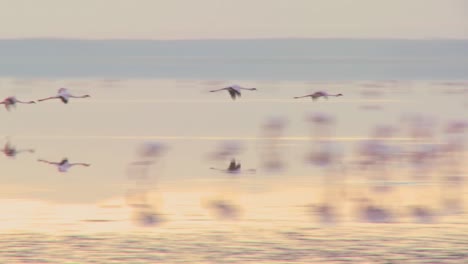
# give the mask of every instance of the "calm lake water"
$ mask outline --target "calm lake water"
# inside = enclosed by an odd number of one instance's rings
[[[316,44],[309,42],[272,42],[263,49],[263,42],[177,42],[100,42],[1,40],[0,51],[9,56],[1,62],[0,90],[4,97],[15,95],[19,100],[29,101],[55,95],[59,87],[66,87],[75,95],[91,94],[91,98],[71,99],[67,105],[58,100],[19,105],[10,111],[1,109],[0,144],[9,144],[19,150],[34,150],[1,157],[0,228],[2,244],[0,262],[11,263],[401,263],[463,263],[467,259],[466,168],[466,131],[446,128],[451,121],[467,122],[468,86],[466,47],[458,42],[391,42],[364,43],[351,41]],[[243,92],[241,98],[233,102],[227,92],[209,92],[235,83],[259,90]],[[77,166],[64,173],[38,159],[60,162],[64,157],[71,162],[90,163],[89,167]],[[344,94],[327,100],[292,99],[318,90]],[[367,156],[358,150],[364,142],[378,143],[377,152]],[[225,173],[233,158],[242,165],[238,173]],[[371,44],[378,45],[372,58]]]

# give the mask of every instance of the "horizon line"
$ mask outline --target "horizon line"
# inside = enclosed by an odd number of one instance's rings
[[[0,41],[19,40],[41,40],[62,41],[66,40],[73,41],[234,41],[238,40],[245,41],[268,40],[390,40],[413,41],[426,41],[431,40],[454,41],[468,41],[468,37],[465,38],[461,37],[457,38],[443,37],[416,37],[412,38],[408,37],[244,37],[222,38],[90,38],[68,37],[57,37],[45,36],[43,37],[0,37]]]

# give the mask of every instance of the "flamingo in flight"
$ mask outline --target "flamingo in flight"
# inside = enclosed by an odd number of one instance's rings
[[[89,95],[76,96],[71,94],[70,93],[67,88],[60,88],[58,91],[56,96],[49,97],[37,100],[40,102],[47,100],[54,99],[58,99],[62,100],[63,103],[67,104],[70,98],[86,98],[91,96]]]
[[[254,88],[248,88],[242,87],[238,85],[233,85],[227,87],[215,90],[211,90],[210,92],[214,92],[226,90],[228,91],[232,99],[234,100],[238,97],[241,97],[241,90],[247,90],[254,91],[258,89]]]
[[[34,153],[34,149],[28,149],[18,150],[8,142],[4,145],[4,148],[0,151],[2,152],[8,157],[14,158],[17,154],[23,152],[27,152]]]
[[[338,94],[328,94],[327,92],[321,91],[317,91],[317,92],[307,95],[295,97],[293,98],[295,99],[307,97],[311,97],[311,99],[315,101],[316,100],[321,97],[324,97],[325,99],[329,99],[327,98],[331,96],[337,97],[342,96],[344,95],[340,93]]]
[[[0,104],[4,104],[6,109],[7,109],[9,112],[11,107],[16,107],[17,102],[18,103],[27,104],[35,104],[35,101],[21,101],[16,98],[17,97],[11,96],[4,99],[4,100],[0,102]]]
[[[241,170],[241,164],[235,161],[237,160],[233,159],[232,159],[227,169],[220,169],[211,167],[210,169],[215,170],[217,170],[229,173],[236,174],[234,173],[239,173]],[[251,169],[247,171],[254,172],[255,172],[255,169]]]
[[[59,172],[66,172],[73,166],[85,166],[87,167],[91,165],[87,163],[69,163],[68,159],[66,158],[65,158],[61,160],[63,161],[57,162],[52,162],[41,159],[38,159],[38,162],[41,162],[57,166]]]

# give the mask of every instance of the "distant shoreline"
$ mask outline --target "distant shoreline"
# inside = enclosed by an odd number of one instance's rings
[[[163,40],[134,40],[130,39],[112,40],[32,38],[34,39],[0,39],[0,77],[29,78],[96,78],[193,79],[206,79],[296,81],[315,81],[332,80],[343,81],[366,80],[460,80],[468,79],[468,40],[434,39],[336,39],[329,38],[311,39],[285,39]]]
[[[468,38],[441,38],[437,37],[417,38],[407,38],[397,37],[393,38],[385,37],[380,38],[376,37],[372,38],[357,37],[353,38],[345,37],[274,37],[246,38],[189,38],[185,39],[177,38],[169,38],[165,39],[161,38],[73,38],[53,37],[49,37],[14,37],[0,38],[0,41],[11,40],[35,40],[58,41],[162,41],[160,42],[167,41],[246,41],[269,40],[276,41],[287,40],[285,41],[294,40],[315,40],[319,41],[324,40],[330,40],[339,41],[346,40],[369,41],[442,41],[464,41],[468,42]]]

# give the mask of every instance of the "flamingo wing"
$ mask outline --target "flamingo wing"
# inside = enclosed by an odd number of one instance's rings
[[[297,96],[293,98],[296,99],[308,97],[311,96],[309,97],[313,96],[311,94],[307,94],[309,95]]]

